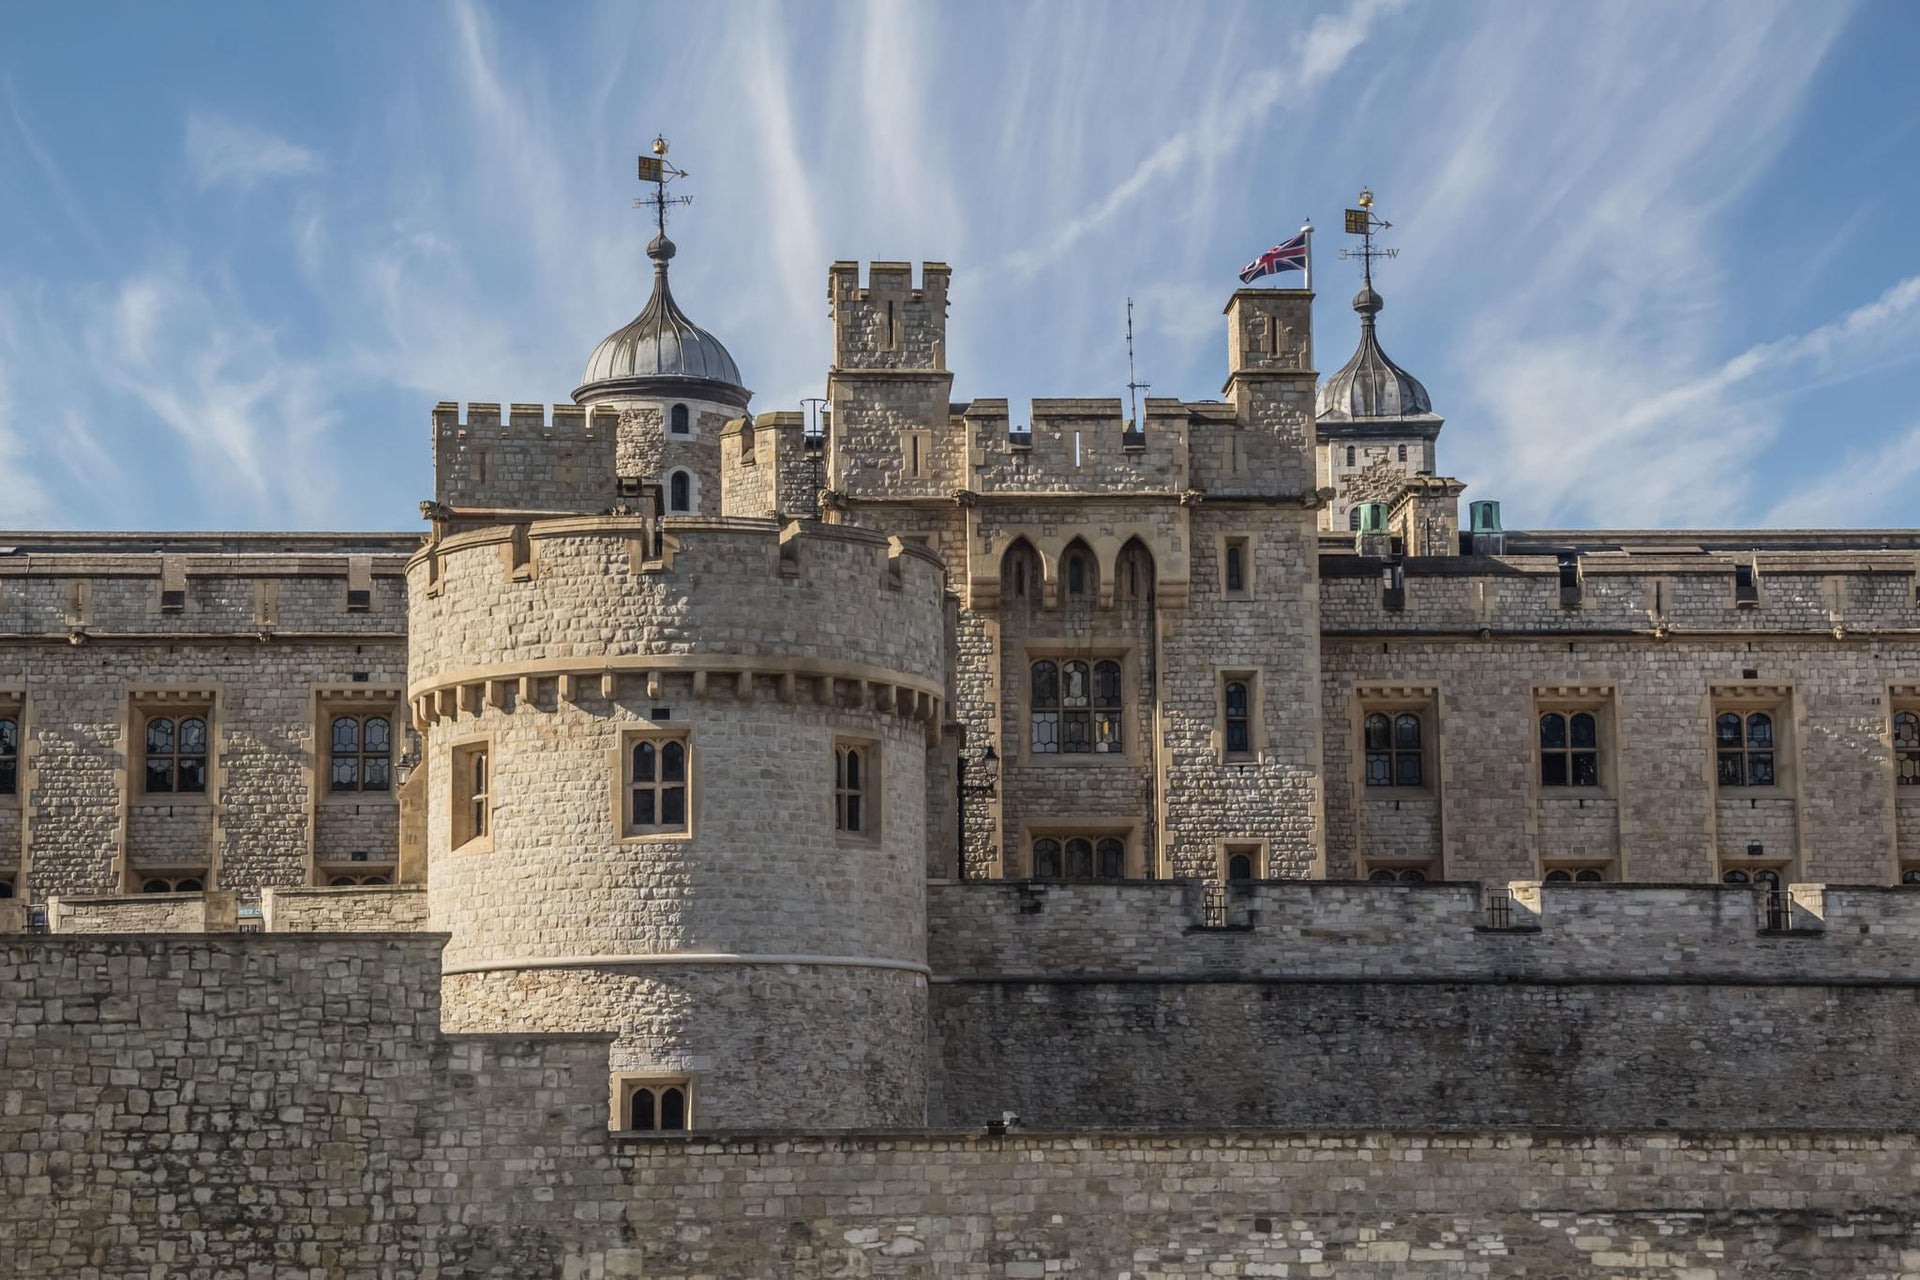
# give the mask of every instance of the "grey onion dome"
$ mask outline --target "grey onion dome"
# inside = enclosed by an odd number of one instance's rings
[[[712,401],[744,409],[752,394],[743,387],[738,367],[720,340],[691,322],[673,298],[668,281],[668,264],[676,252],[673,242],[660,234],[646,248],[654,263],[654,291],[639,316],[601,341],[589,360],[582,385],[572,395],[579,404],[613,396],[686,397]]]
[[[1316,413],[1321,420],[1379,419],[1431,415],[1433,411],[1428,391],[1417,379],[1390,359],[1379,344],[1375,318],[1384,306],[1383,298],[1368,285],[1355,295],[1352,306],[1361,316],[1360,345],[1347,363],[1320,386]]]

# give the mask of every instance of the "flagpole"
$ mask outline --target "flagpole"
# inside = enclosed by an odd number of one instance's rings
[[[1307,292],[1312,292],[1312,235],[1313,229],[1310,218],[1303,223],[1302,232],[1306,239],[1306,249],[1304,273],[1304,287]]]

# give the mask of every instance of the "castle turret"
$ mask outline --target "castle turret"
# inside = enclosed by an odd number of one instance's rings
[[[410,562],[410,702],[427,739],[431,927],[451,933],[445,956],[445,1025],[464,1032],[614,1032],[614,1124],[624,1127],[866,1127],[922,1124],[926,1092],[925,864],[927,740],[944,718],[942,564],[928,551],[866,530],[746,521],[607,516],[505,522],[438,536]]]
[[[1361,319],[1360,341],[1352,357],[1320,387],[1317,400],[1318,443],[1320,483],[1335,489],[1335,498],[1322,514],[1322,528],[1336,530],[1357,529],[1358,505],[1367,502],[1394,503],[1407,479],[1436,473],[1436,441],[1444,421],[1434,414],[1427,388],[1386,354],[1378,339],[1377,318],[1385,303],[1369,281],[1351,303]]]
[[[751,396],[730,353],[716,337],[693,323],[677,303],[669,285],[669,265],[678,250],[665,233],[666,184],[678,171],[665,166],[666,140],[656,139],[651,170],[643,157],[642,176],[656,182],[656,194],[648,199],[659,210],[659,230],[646,249],[654,265],[653,293],[637,317],[601,341],[588,362],[583,382],[572,395],[577,404],[618,410],[616,464],[622,486],[630,490],[637,483],[659,483],[668,514],[718,514],[721,488],[720,437],[725,423],[745,413]]]

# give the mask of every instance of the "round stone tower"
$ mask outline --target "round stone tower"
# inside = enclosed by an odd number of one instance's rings
[[[926,1096],[925,838],[927,737],[942,720],[942,565],[923,548],[861,530],[766,521],[605,516],[501,524],[438,536],[410,562],[410,701],[427,732],[429,889],[433,927],[452,934],[444,958],[444,1024],[459,1032],[614,1031],[615,1123],[674,1127],[681,1114],[658,1101],[672,1091],[696,1128],[920,1125]]]

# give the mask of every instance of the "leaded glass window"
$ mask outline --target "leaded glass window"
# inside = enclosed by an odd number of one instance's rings
[[[1549,712],[1539,717],[1541,784],[1550,787],[1595,787],[1599,786],[1597,720],[1593,714],[1584,712],[1571,713]]]
[[[385,791],[390,789],[392,740],[390,720],[382,716],[343,716],[333,718],[330,733],[330,787],[335,792],[368,791]]]
[[[1376,711],[1366,716],[1364,723],[1365,766],[1366,784],[1370,787],[1420,787],[1424,785],[1422,730],[1421,717],[1412,711],[1390,715]]]
[[[1893,733],[1898,785],[1920,785],[1920,715],[1913,712],[1899,712],[1893,718]]]
[[[0,718],[0,795],[13,795],[18,793],[19,753],[18,722],[12,718]]]
[[[684,737],[642,738],[633,743],[629,753],[629,826],[650,831],[684,829],[687,824],[688,745]]]
[[[145,728],[145,791],[151,794],[205,794],[207,787],[208,755],[207,722],[198,716],[174,717],[155,716],[148,719]]]
[[[1763,787],[1776,785],[1774,718],[1767,712],[1740,713],[1729,711],[1718,714],[1715,723],[1718,783],[1724,787]]]
[[[1123,750],[1122,720],[1121,663],[1111,660],[1089,661],[1076,659],[1062,662],[1044,660],[1031,665],[1030,748],[1033,754],[1117,754]]]
[[[1229,759],[1251,756],[1250,701],[1247,683],[1243,681],[1228,681],[1224,687],[1224,706],[1225,752]]]

